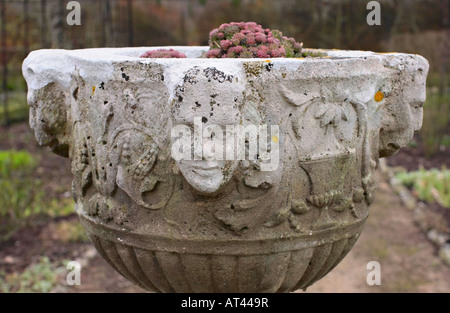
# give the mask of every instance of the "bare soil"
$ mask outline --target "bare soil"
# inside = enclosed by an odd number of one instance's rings
[[[370,208],[371,212],[361,236],[352,250],[344,260],[331,272],[321,280],[309,288],[307,292],[374,292],[378,293],[387,292],[450,292],[450,270],[437,255],[437,249],[427,240],[425,235],[415,223],[412,211],[404,207],[399,197],[395,194],[385,178],[380,173],[378,177],[379,185],[375,201]],[[381,285],[369,286],[366,281],[368,273],[367,264],[372,261],[380,262],[381,272]]]
[[[437,152],[430,156],[426,156],[424,152],[423,142],[419,135],[416,135],[413,140],[417,144],[414,146],[409,146],[401,149],[397,154],[386,159],[389,166],[396,167],[400,167],[404,168],[409,171],[415,171],[421,168],[428,169],[436,168],[441,169],[443,165],[448,169],[450,169],[450,147],[442,147]],[[450,127],[449,125],[447,133],[450,133]]]

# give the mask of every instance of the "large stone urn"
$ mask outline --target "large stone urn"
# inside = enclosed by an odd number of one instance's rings
[[[376,189],[374,174],[380,157],[390,156],[408,143],[421,126],[428,63],[422,56],[396,53],[381,54],[361,51],[321,50],[325,57],[294,59],[201,59],[208,47],[175,47],[187,55],[187,59],[145,59],[138,57],[150,48],[63,50],[41,50],[32,52],[23,62],[23,72],[29,87],[30,122],[39,143],[50,147],[54,153],[71,159],[76,210],[96,249],[111,266],[128,279],[143,288],[157,292],[288,292],[307,287],[323,277],[341,261],[356,242],[364,226]],[[219,143],[224,143],[223,158],[218,157]]]

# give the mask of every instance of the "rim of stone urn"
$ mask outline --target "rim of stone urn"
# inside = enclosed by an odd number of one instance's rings
[[[165,84],[170,88],[177,84],[186,71],[196,66],[206,67],[213,66],[222,71],[238,77],[242,74],[242,66],[249,62],[271,63],[271,68],[275,70],[282,69],[295,71],[303,63],[330,63],[342,61],[365,61],[369,59],[381,61],[386,58],[394,58],[398,56],[411,56],[424,58],[418,55],[393,52],[379,53],[370,51],[354,50],[320,49],[304,48],[303,51],[310,52],[319,52],[325,55],[318,57],[294,58],[210,58],[201,57],[210,48],[207,46],[155,46],[151,47],[94,48],[73,50],[53,49],[44,49],[32,51],[24,61],[22,65],[22,71],[29,89],[39,89],[56,80],[63,87],[69,87],[74,71],[78,71],[87,83],[98,83],[99,76],[106,77],[112,75],[117,66],[139,64],[157,64],[170,69],[170,74]],[[143,58],[139,57],[145,52],[159,49],[174,49],[185,54],[187,58]]]
[[[207,58],[202,56],[209,50],[209,46],[153,46],[151,47],[131,47],[109,48],[91,48],[70,50],[58,49],[43,49],[30,52],[29,56],[47,55],[56,57],[53,62],[58,63],[58,55],[64,55],[87,61],[100,61],[121,62],[126,61],[130,62],[151,63],[171,64],[176,63],[186,63],[191,64],[200,62],[203,63],[219,62],[230,63],[243,63],[251,61],[268,61],[282,64],[308,62],[323,62],[328,60],[341,59],[354,59],[372,57],[378,57],[390,55],[405,55],[405,53],[391,52],[378,52],[358,50],[321,49],[307,48],[303,48],[303,52],[321,53],[321,56],[294,58]],[[187,58],[141,58],[140,56],[148,51],[158,50],[159,49],[173,49],[185,54]],[[29,63],[26,58],[24,63]],[[47,59],[46,62],[54,63]],[[37,61],[33,59],[33,64]]]

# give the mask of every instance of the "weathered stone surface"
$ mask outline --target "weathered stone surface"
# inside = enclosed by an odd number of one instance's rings
[[[66,50],[43,50],[32,52],[23,63],[23,73],[29,86],[30,123],[40,144],[50,146],[54,152],[72,159],[73,189],[78,214],[99,253],[121,274],[146,289],[164,292],[286,292],[307,287],[328,273],[349,252],[361,232],[375,194],[376,184],[373,177],[380,157],[389,156],[408,143],[421,124],[428,63],[422,56],[402,54],[377,54],[372,52],[324,50],[328,57],[300,59],[199,59],[207,47],[176,47],[187,59],[138,59],[148,48]],[[191,126],[198,117],[204,127],[234,125],[277,125],[280,133],[269,135],[272,151],[275,143],[279,145],[279,163],[272,170],[262,171],[268,155],[249,156],[244,160],[222,160],[207,159],[174,161],[170,149],[177,141],[170,135],[174,126],[181,125]],[[249,136],[247,146],[257,139]]]

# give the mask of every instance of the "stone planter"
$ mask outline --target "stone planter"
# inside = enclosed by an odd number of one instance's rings
[[[78,214],[95,247],[110,265],[129,280],[146,289],[159,292],[288,292],[311,285],[332,270],[352,248],[363,228],[376,187],[373,175],[380,157],[389,156],[405,145],[421,126],[428,63],[422,56],[402,54],[381,54],[359,51],[322,50],[326,57],[299,59],[199,59],[207,47],[177,47],[188,59],[143,59],[138,57],[149,48],[66,50],[42,50],[32,52],[23,63],[23,73],[29,86],[30,123],[40,144],[50,146],[53,152],[72,160],[73,190]],[[202,134],[196,121],[205,129],[213,124],[228,133],[227,125],[270,125],[268,133],[251,133],[243,139],[245,157],[222,160],[207,157],[205,146],[210,143],[206,135],[200,145],[194,146],[194,155],[200,151],[200,160],[175,159],[173,150],[181,137],[174,137],[173,130],[180,125],[196,134]],[[267,153],[255,153],[251,146],[257,141],[262,148],[261,138],[267,139]]]

